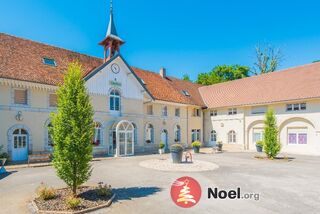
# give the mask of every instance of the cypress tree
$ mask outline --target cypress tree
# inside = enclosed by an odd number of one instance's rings
[[[276,157],[280,151],[281,147],[281,145],[278,139],[278,129],[277,127],[275,115],[273,110],[271,109],[266,112],[264,124],[265,124],[264,131],[264,150],[268,158],[272,159]]]
[[[61,178],[71,189],[73,193],[73,196],[76,196],[77,188],[79,186],[88,180],[91,175],[92,170],[90,162],[92,159],[92,145],[91,143],[93,135],[93,109],[90,102],[90,99],[85,86],[85,82],[82,78],[82,69],[80,64],[76,62],[69,64],[66,74],[64,77],[64,82],[57,91],[58,102],[57,103],[57,112],[52,114],[51,113],[52,127],[50,130],[54,144],[53,161],[53,165],[59,178]]]

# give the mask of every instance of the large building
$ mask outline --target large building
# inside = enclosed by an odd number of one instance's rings
[[[89,56],[52,46],[0,33],[0,143],[14,161],[27,160],[29,154],[44,151],[52,151],[52,142],[47,129],[51,125],[49,113],[56,111],[57,99],[55,92],[61,83],[68,63],[77,60],[83,65],[83,75],[94,109],[95,133],[93,141],[95,154],[122,156],[133,155],[139,153],[150,153],[156,151],[160,142],[164,142],[167,148],[174,143],[190,144],[196,140],[202,141],[204,145],[211,146],[221,140],[227,148],[243,150],[254,150],[256,141],[262,139],[264,114],[268,108],[273,108],[276,113],[282,152],[320,155],[320,63],[315,63],[272,73],[209,86],[204,86],[167,76],[164,67],[157,73],[152,72],[130,66],[120,54],[120,46],[125,43],[117,34],[111,11],[106,37],[99,43],[104,49],[104,59]]]

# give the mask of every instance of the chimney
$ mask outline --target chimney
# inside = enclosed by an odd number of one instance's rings
[[[163,67],[161,67],[160,70],[160,75],[162,78],[166,78],[166,69]]]

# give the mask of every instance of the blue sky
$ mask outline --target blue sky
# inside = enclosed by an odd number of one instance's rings
[[[254,59],[254,48],[257,43],[269,43],[281,49],[285,58],[280,68],[285,68],[308,63],[320,59],[320,1],[294,1],[270,0],[266,1],[230,0],[226,1],[204,0],[148,0],[114,0],[114,15],[118,33],[127,43],[122,47],[122,54],[131,65],[156,71],[162,66],[166,67],[169,75],[180,77],[185,73],[189,73],[194,80],[198,73],[211,70],[215,65],[224,64],[239,64],[252,66]],[[0,31],[6,33],[61,47],[94,56],[102,57],[103,53],[102,48],[96,44],[103,39],[106,31],[109,14],[109,0],[80,0],[74,1],[68,0],[1,0],[0,9]]]

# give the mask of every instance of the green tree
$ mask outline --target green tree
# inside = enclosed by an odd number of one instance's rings
[[[207,85],[208,85],[229,81],[243,78],[249,76],[249,67],[245,66],[237,65],[221,65],[214,67],[211,72],[205,73],[201,73],[199,74],[196,82],[200,84]]]
[[[275,48],[271,45],[262,45],[258,44],[255,49],[256,61],[252,70],[252,74],[257,75],[272,72],[276,71],[276,70],[283,60],[283,56],[281,51],[279,48]]]
[[[187,81],[192,82],[188,74],[184,74],[182,78],[182,80],[183,80]]]
[[[87,181],[91,175],[92,170],[90,162],[92,159],[92,146],[91,142],[93,135],[93,109],[90,103],[89,95],[87,93],[84,80],[82,78],[82,69],[80,63],[70,63],[65,76],[63,85],[61,85],[57,91],[58,100],[56,113],[51,114],[52,124],[52,128],[49,130],[54,142],[53,163],[57,174],[71,189],[75,197],[76,195],[77,187]]]
[[[271,109],[266,112],[264,123],[265,124],[264,129],[264,150],[268,158],[272,159],[276,157],[280,151],[281,149],[281,145],[278,139],[278,128],[277,128],[275,115],[273,109],[272,111]]]

